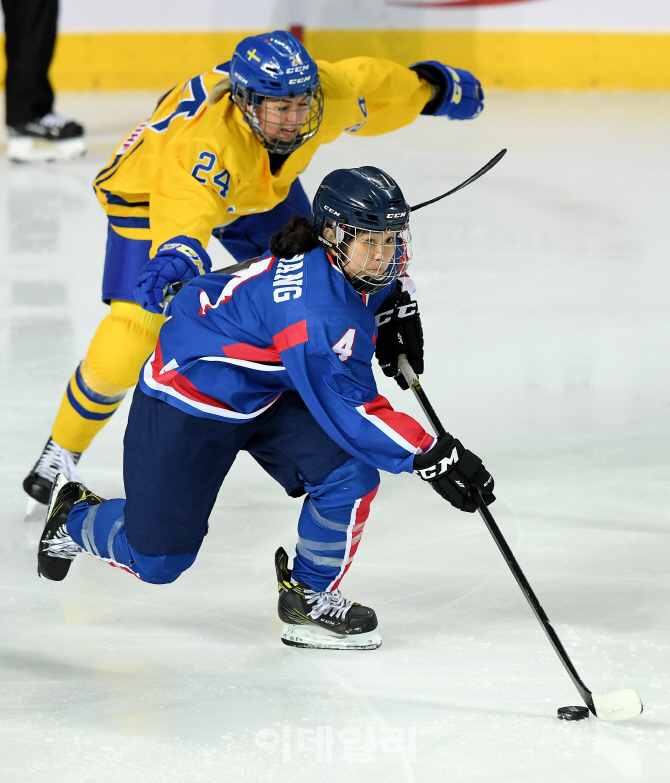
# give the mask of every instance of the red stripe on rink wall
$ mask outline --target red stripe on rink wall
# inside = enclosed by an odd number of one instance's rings
[[[390,0],[389,5],[401,6],[416,8],[440,8],[459,7],[488,6],[504,4],[516,4],[528,2],[537,2],[537,0]]]
[[[297,345],[308,341],[308,336],[307,332],[306,319],[290,326],[273,336],[273,343],[279,353]]]

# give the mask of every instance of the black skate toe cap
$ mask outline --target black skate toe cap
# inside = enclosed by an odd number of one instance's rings
[[[47,505],[49,501],[52,485],[54,483],[32,472],[23,480],[23,489],[28,495],[36,501],[42,504]]]
[[[53,557],[43,553],[38,553],[38,566],[37,570],[39,576],[52,581],[61,581],[65,579],[69,570],[72,561],[68,559]]]

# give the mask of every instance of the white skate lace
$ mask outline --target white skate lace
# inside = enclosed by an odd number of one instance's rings
[[[58,473],[62,473],[68,481],[82,482],[82,479],[76,467],[75,458],[75,454],[60,446],[50,439],[45,448],[34,470],[37,475],[52,482],[54,481]]]
[[[45,541],[44,553],[48,554],[54,557],[72,560],[82,551],[81,547],[74,542],[67,532],[64,523],[58,529],[52,538]]]
[[[47,127],[61,128],[73,120],[53,113],[48,113],[38,120],[37,123]]]
[[[337,619],[343,619],[346,614],[354,602],[343,597],[339,589],[329,592],[318,592],[309,590],[305,590],[304,594],[308,604],[314,605],[310,613],[311,619],[317,619],[324,614],[328,614],[332,615]]]

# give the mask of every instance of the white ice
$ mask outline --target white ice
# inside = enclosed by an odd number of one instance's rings
[[[35,511],[27,522],[21,481],[42,449],[66,383],[106,308],[98,301],[107,222],[90,189],[92,178],[127,130],[150,110],[155,95],[61,96],[59,109],[87,122],[92,141],[89,156],[71,164],[15,166],[0,160],[0,338],[2,429],[0,779],[9,783],[147,783],[404,781],[629,783],[665,780],[670,768],[670,524],[668,520],[670,465],[669,163],[670,96],[663,94],[489,93],[483,117],[459,124],[424,117],[396,134],[372,139],[343,138],[321,150],[303,177],[309,193],[333,167],[378,164],[398,179],[412,204],[441,193],[471,174],[504,146],[510,151],[497,168],[463,192],[415,214],[415,275],[426,335],[425,388],[448,429],[483,458],[496,479],[498,500],[491,509],[587,685],[597,693],[635,687],[646,706],[642,716],[619,724],[558,722],[556,708],[581,702],[478,516],[459,514],[413,476],[384,476],[358,555],[343,585],[345,595],[377,609],[384,642],[378,651],[353,653],[293,649],[281,645],[272,554],[280,544],[292,551],[300,501],[290,500],[249,458],[240,458],[223,487],[198,562],[174,584],[157,588],[82,555],[62,584],[37,579],[35,548],[42,523]],[[104,496],[122,496],[121,453],[127,402],[79,464],[90,487]],[[380,388],[396,406],[421,416],[413,398],[380,376]],[[214,247],[215,266],[227,255]]]

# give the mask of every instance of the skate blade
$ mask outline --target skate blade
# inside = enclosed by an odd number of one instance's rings
[[[61,141],[49,141],[32,137],[15,137],[8,140],[7,155],[10,160],[21,163],[34,162],[44,162],[68,160],[84,155],[86,151],[86,145],[83,138],[66,139]]]
[[[380,648],[382,641],[381,635],[377,630],[366,633],[345,636],[331,633],[325,630],[318,629],[313,626],[285,624],[281,638],[282,642],[289,646],[303,648],[341,650],[370,650]]]

